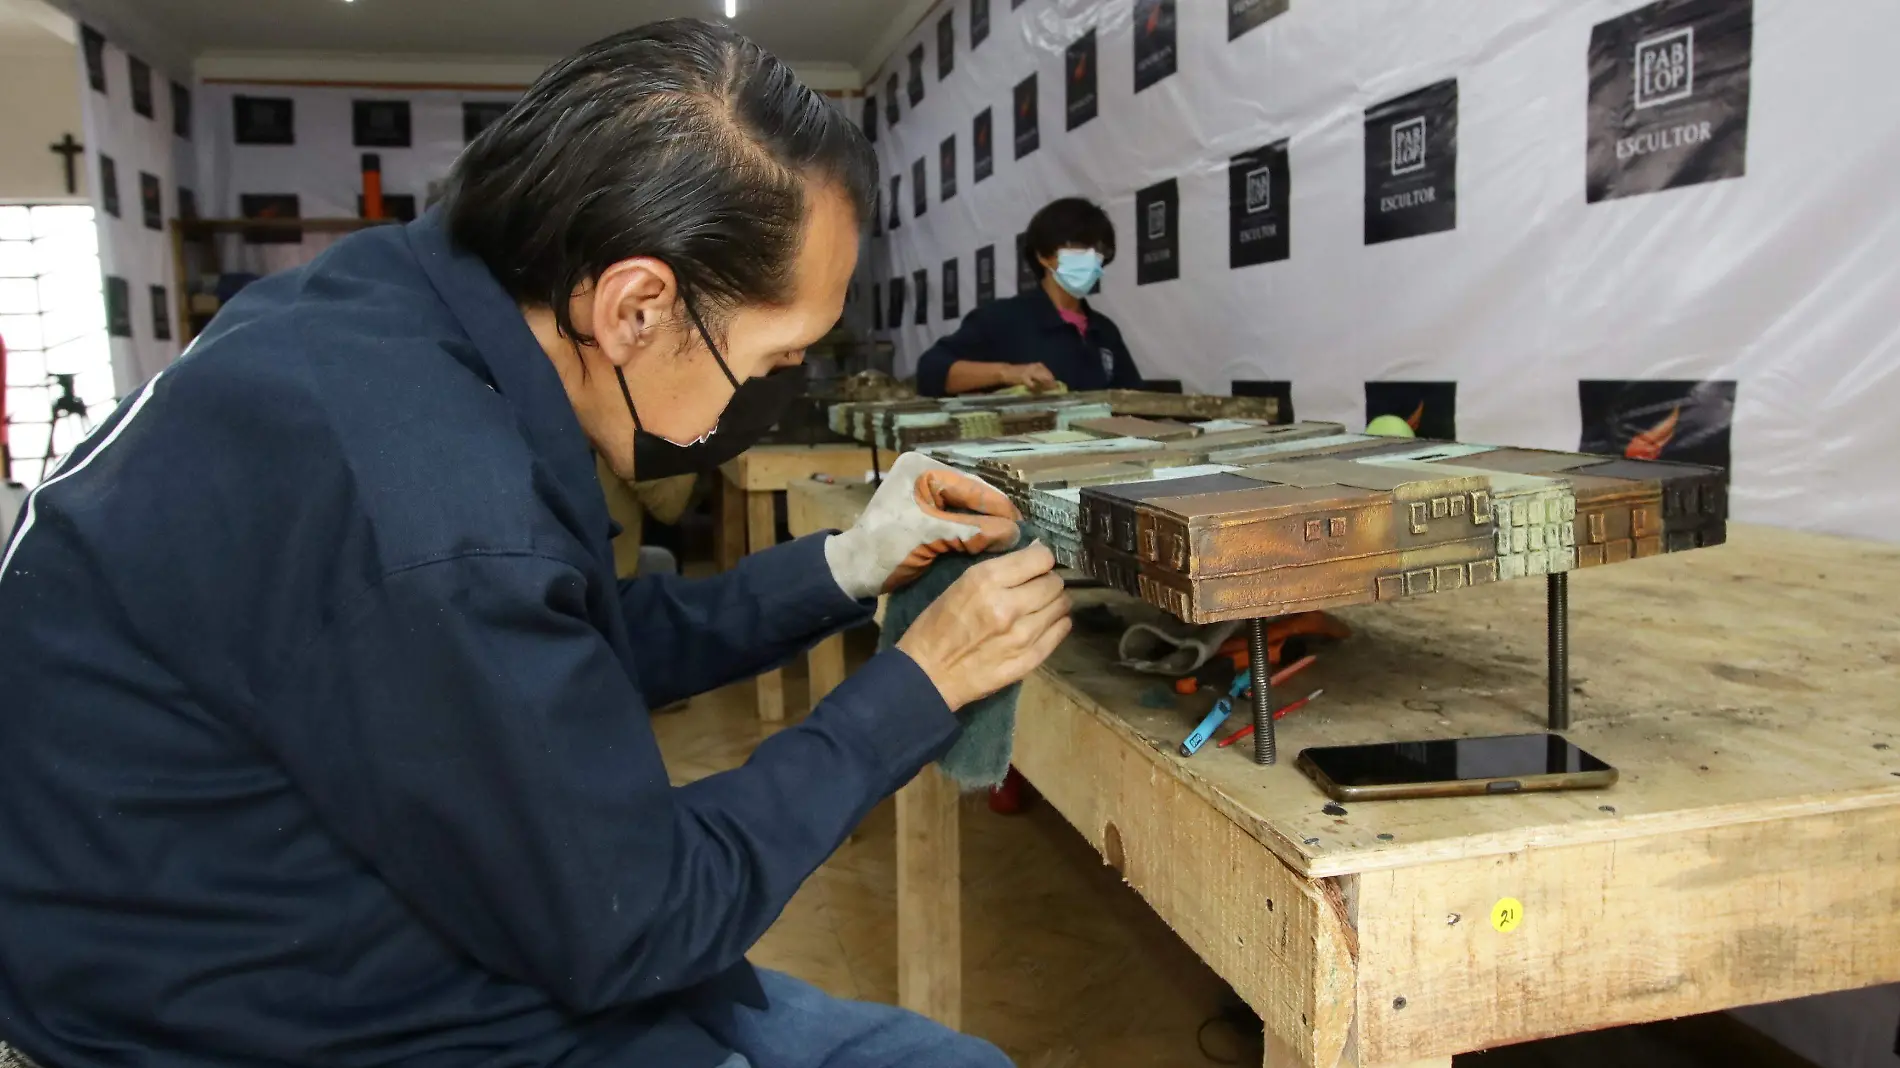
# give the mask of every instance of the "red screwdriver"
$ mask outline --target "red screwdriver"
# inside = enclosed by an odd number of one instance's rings
[[[1283,718],[1287,715],[1304,707],[1324,692],[1323,688],[1314,691],[1310,694],[1277,710],[1274,714],[1275,720]],[[1253,733],[1255,728],[1250,724],[1217,743],[1217,748],[1224,748]]]

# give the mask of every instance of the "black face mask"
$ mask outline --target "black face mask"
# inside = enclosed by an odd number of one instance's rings
[[[758,442],[777,424],[793,401],[804,394],[809,376],[803,363],[780,369],[742,383],[736,380],[690,299],[685,309],[723,374],[734,387],[734,394],[707,437],[689,445],[680,445],[644,431],[622,370],[615,368],[619,384],[636,429],[634,454],[636,479],[643,482],[687,474],[709,473]]]
[[[682,447],[641,431],[636,433],[635,448],[636,480],[646,481],[692,473],[709,473],[757,443],[778,423],[795,400],[806,393],[809,370],[802,364],[779,369],[741,384],[720,417],[717,433],[700,444]]]

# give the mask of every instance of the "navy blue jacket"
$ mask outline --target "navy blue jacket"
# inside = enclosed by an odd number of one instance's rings
[[[872,611],[836,588],[816,535],[769,550],[710,580],[616,579],[594,460],[554,370],[515,306],[477,260],[454,253],[435,216],[347,238],[306,268],[253,283],[185,356],[130,398],[28,501],[0,574],[0,1037],[50,1065],[713,1066],[726,1057],[702,1022],[762,993],[743,957],[799,887],[870,809],[950,744],[956,722],[925,674],[901,652],[884,652],[826,697],[807,720],[764,741],[745,766],[676,789],[661,760],[647,709],[754,675]]]
[[[938,341],[920,357],[916,375],[918,392],[925,396],[943,396],[950,364],[963,361],[1045,365],[1056,379],[1073,390],[1140,389],[1142,378],[1116,325],[1104,315],[1082,302],[1087,318],[1087,337],[1061,317],[1050,297],[1039,287],[978,307],[966,315],[956,331]]]

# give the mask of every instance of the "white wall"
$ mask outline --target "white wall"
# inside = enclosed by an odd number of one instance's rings
[[[35,33],[0,36],[0,200],[58,200],[68,198],[63,160],[48,148],[69,133],[77,140],[84,141],[76,47],[48,34]],[[86,197],[90,184],[84,158],[75,161],[79,197]]]

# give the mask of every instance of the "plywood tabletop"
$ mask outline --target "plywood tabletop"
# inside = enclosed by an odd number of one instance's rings
[[[757,445],[722,465],[720,469],[725,478],[740,489],[752,492],[784,490],[791,484],[809,480],[813,474],[825,474],[841,482],[863,483],[872,470],[873,451],[867,446],[851,442],[814,445],[784,444]],[[887,467],[896,457],[887,455],[880,461]]]
[[[1114,664],[1115,632],[1079,630],[1024,689],[1023,715],[1044,695],[1074,696],[1128,738],[1157,767],[1212,803],[1301,874],[1320,877],[1803,815],[1900,805],[1900,547],[1735,525],[1729,545],[1581,572],[1571,579],[1571,739],[1621,769],[1621,782],[1608,790],[1471,798],[1345,804],[1342,816],[1292,762],[1308,746],[1530,732],[1544,729],[1545,705],[1545,584],[1518,580],[1441,596],[1341,611],[1354,637],[1320,649],[1318,663],[1280,691],[1276,704],[1324,686],[1324,697],[1279,722],[1280,764],[1259,768],[1242,745],[1180,758],[1177,747],[1209,705],[1211,696],[1176,697],[1161,678],[1130,672]],[[803,511],[815,526],[845,526],[868,499],[868,487],[798,487]],[[1076,604],[1104,603],[1128,620],[1158,617],[1121,594],[1083,592]],[[1246,721],[1236,714],[1222,734]]]

